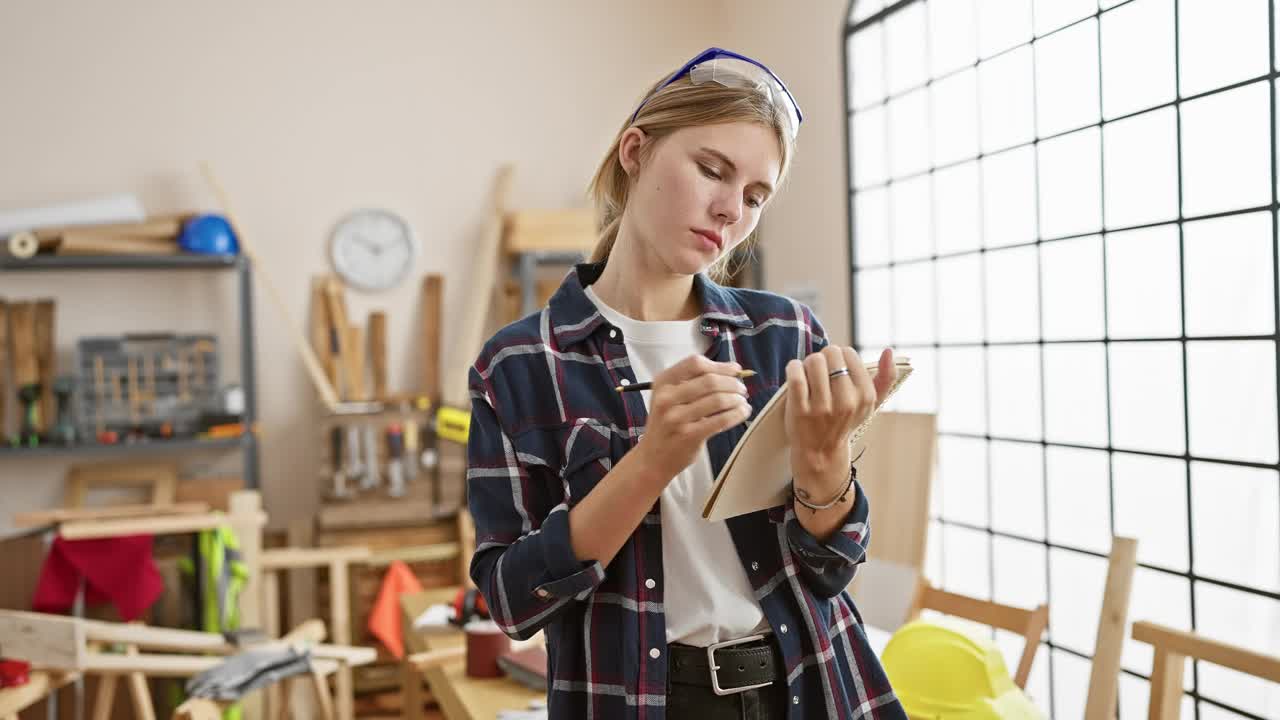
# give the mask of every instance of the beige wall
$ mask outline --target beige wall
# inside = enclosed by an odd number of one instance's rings
[[[576,205],[594,165],[644,85],[678,61],[711,44],[740,48],[775,65],[799,97],[806,114],[801,151],[790,186],[764,221],[770,244],[765,271],[772,289],[816,286],[827,327],[842,343],[847,335],[843,150],[837,22],[844,2],[806,3],[546,0],[495,4],[392,1],[374,3],[240,2],[209,5],[158,2],[52,3],[21,0],[0,5],[0,26],[11,29],[0,49],[0,91],[6,109],[0,139],[0,209],[42,204],[120,191],[137,193],[151,212],[214,206],[197,170],[200,160],[211,161],[231,196],[243,228],[297,319],[304,321],[310,277],[327,270],[324,243],[339,216],[364,204],[389,207],[409,220],[425,249],[413,273],[445,272],[447,315],[460,314],[469,296],[462,282],[494,169],[508,159],[518,166],[511,203],[516,207]],[[177,328],[219,332],[228,357],[234,358],[234,285],[228,276],[11,275],[0,275],[0,297],[21,298],[47,294],[59,299],[58,342],[65,353],[84,334]],[[265,498],[276,525],[314,510],[317,406],[281,317],[259,285],[255,302]],[[352,315],[361,321],[373,309],[388,310],[392,386],[415,386],[416,281],[386,294],[348,296]],[[0,464],[0,535],[12,511],[56,503],[64,464],[46,459]]]

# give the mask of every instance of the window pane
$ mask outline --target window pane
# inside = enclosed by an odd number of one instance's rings
[[[1181,332],[1181,308],[1180,263],[1178,252],[1178,232],[1176,226],[1164,226],[1109,234],[1106,238],[1108,327],[1111,338],[1177,337]]]
[[[984,527],[988,522],[987,502],[987,471],[986,444],[985,440],[948,436],[943,436],[938,439],[939,467],[939,486],[942,492],[943,515],[945,519]]]
[[[885,97],[884,70],[883,26],[878,23],[850,36],[849,41],[849,59],[851,66],[849,76],[851,101],[854,108],[860,109],[882,101]]]
[[[1106,224],[1108,228],[1124,227],[1176,219],[1178,190],[1176,112],[1173,108],[1165,108],[1108,124],[1104,129]]]
[[[935,351],[931,348],[916,347],[902,350],[901,354],[907,354],[914,368],[910,382],[904,383],[898,391],[885,403],[884,408],[892,411],[937,413],[938,405],[935,377],[937,371]]]
[[[938,260],[937,266],[938,296],[946,301],[938,304],[939,318],[939,340],[944,343],[981,341],[983,332],[982,285],[980,258],[979,254],[968,254]]]
[[[1273,340],[1245,342],[1192,342],[1187,345],[1187,389],[1189,408],[1191,453],[1195,456],[1273,463],[1277,460],[1277,416],[1275,378],[1275,346]]]
[[[892,216],[892,246],[894,259],[898,261],[929,257],[932,252],[931,226],[932,222],[932,204],[930,194],[930,179],[928,175],[921,175],[904,181],[893,183],[890,187],[890,200]]]
[[[994,575],[995,594],[993,599],[997,602],[1032,609],[1047,602],[1046,549],[1041,545],[1008,538],[993,537]],[[1015,672],[1021,652],[1020,644],[1018,654],[1013,656],[1009,669]]]
[[[1106,385],[1105,348],[1101,343],[1076,344],[1050,344],[1044,347],[1046,422],[1045,436],[1048,441],[1105,447],[1107,443]]]
[[[1183,95],[1193,95],[1265,73],[1268,65],[1268,4],[1266,0],[1235,0],[1228,2],[1213,0],[1181,0],[1178,6],[1181,90]]]
[[[1101,160],[1098,128],[1088,129],[1043,142],[1039,146],[1040,234],[1044,239],[1101,230]]]
[[[976,22],[973,3],[969,0],[932,0],[926,4],[930,20],[931,44],[929,50],[933,76],[937,77],[949,71],[972,64],[976,59]]]
[[[1103,451],[1085,450],[1050,446],[1047,450],[1048,508],[1049,540],[1054,543],[1100,552],[1108,552],[1111,544],[1107,453]]]
[[[853,0],[850,14],[850,20],[855,23],[873,15],[884,8],[885,0]]]
[[[932,105],[933,159],[935,166],[976,157],[978,152],[978,95],[976,70],[968,69],[933,83],[931,87]]]
[[[934,293],[935,289],[933,264],[925,262],[919,262],[894,267],[894,345],[927,344],[935,338],[934,322]]]
[[[1188,570],[1188,529],[1186,503],[1186,463],[1182,460],[1118,453],[1113,456],[1116,519],[1115,524],[1116,534],[1138,539],[1137,557],[1140,562],[1180,571]]]
[[[1186,335],[1232,335],[1271,334],[1274,330],[1273,235],[1271,213],[1259,212],[1187,223],[1184,227],[1184,266],[1187,304]]]
[[[1032,340],[1037,338],[1039,324],[1037,290],[1037,264],[1036,249],[1032,246],[993,251],[985,254],[987,335],[989,340],[1000,341]]]
[[[1044,539],[1044,479],[1042,447],[1037,444],[993,441],[990,446],[992,527],[996,530],[1034,539]]]
[[[1117,448],[1179,454],[1185,451],[1184,409],[1182,393],[1170,390],[1181,387],[1183,383],[1181,345],[1175,342],[1149,342],[1145,343],[1115,343],[1111,344],[1110,371],[1112,441]]]
[[[1119,703],[1121,712],[1119,720],[1145,720],[1148,716],[1150,688],[1147,680],[1122,674],[1121,677]],[[1195,717],[1194,700],[1184,693],[1180,708],[1180,717],[1190,720]],[[1202,720],[1209,716],[1201,714]],[[1185,676],[1191,677],[1188,671]]]
[[[1207,662],[1198,661],[1199,688],[1203,697],[1210,698],[1262,717],[1275,717],[1275,710],[1280,708],[1280,683],[1273,683],[1256,676],[1243,673]],[[1202,712],[1201,718],[1244,718],[1244,716],[1220,710],[1218,715]]]
[[[883,187],[857,191],[854,195],[854,238],[855,254],[854,261],[859,266],[883,264],[889,262],[888,190]]]
[[[1041,440],[1041,421],[1039,349],[1036,345],[1021,346],[993,346],[989,348],[990,377],[999,378],[999,382],[992,383],[990,390],[991,408],[990,412],[991,434],[997,437],[1034,440]]]
[[[1273,591],[1280,590],[1280,475],[1275,471],[1205,462],[1191,462],[1194,544],[1194,567],[1197,574]]]
[[[1031,50],[1027,47],[1023,47],[980,64],[978,70],[981,101],[982,147],[985,153],[1028,142],[1033,138],[1033,107]]]
[[[1191,631],[1191,594],[1190,581],[1182,577],[1144,568],[1137,568],[1134,577],[1130,602],[1129,617],[1156,623],[1181,630]],[[1146,643],[1129,640],[1124,643],[1122,657],[1122,667],[1146,675],[1151,674],[1153,653],[1152,646]],[[1143,546],[1140,540],[1139,549]]]
[[[890,160],[892,176],[898,178],[924,171],[929,165],[927,92],[923,89],[911,92],[889,102],[888,111],[890,138]]]
[[[943,576],[943,556],[944,552],[943,539],[943,530],[941,524],[932,520],[929,525],[925,574],[932,584],[939,587],[944,585]],[[940,494],[935,491],[934,496]]]
[[[891,298],[890,287],[890,271],[886,268],[854,272],[854,281],[856,288],[856,297],[854,310],[858,343],[888,345],[892,342],[889,319]]]
[[[1269,110],[1269,92],[1267,83],[1255,83],[1245,87],[1190,101],[1182,105],[1182,158],[1183,212],[1187,217],[1266,204],[1271,196],[1269,157],[1259,149],[1270,147]]]
[[[945,590],[984,599],[990,599],[990,571],[989,538],[987,533],[954,526],[944,526],[945,554]]]
[[[1280,602],[1271,599],[1205,583],[1199,581],[1195,586],[1197,631],[1212,639],[1244,647],[1261,653],[1276,654],[1276,638],[1280,637]],[[1280,684],[1266,685],[1241,677],[1220,668],[1211,669],[1207,663],[1199,663],[1201,690],[1205,695],[1269,718],[1280,701]]]
[[[1043,336],[1046,340],[1083,339],[1101,339],[1104,334],[1103,301],[1102,244],[1100,236],[1085,237],[1044,243],[1040,247],[1043,284],[1042,293],[1044,305]]]
[[[1100,116],[1097,30],[1096,21],[1087,20],[1046,38],[1036,44],[1035,55],[1036,93],[1037,111],[1036,115],[1038,136],[1043,137],[1098,122]]]
[[[885,122],[885,113],[883,105],[856,112],[851,119],[853,142],[852,155],[850,162],[853,169],[855,189],[886,182],[888,176],[887,159],[885,153],[888,137]]]
[[[1034,11],[1035,30],[1037,35],[1043,35],[1080,19],[1094,14],[1097,9],[1097,0],[1035,0]]]
[[[959,432],[981,434],[986,431],[984,416],[985,410],[985,381],[983,351],[982,347],[962,347],[958,348],[942,348],[939,352],[939,390],[940,398],[939,429],[945,432]]]
[[[1102,86],[1104,117],[1112,118],[1172,101],[1175,96],[1175,46],[1173,0],[1135,0],[1129,4],[1103,14],[1101,21],[1102,45]]]
[[[925,11],[922,3],[914,3],[888,16],[884,23],[887,53],[887,81],[889,94],[897,94],[923,84],[927,78],[927,65],[926,58],[927,36]]]
[[[1104,559],[1068,550],[1050,548],[1050,619],[1051,637],[1055,643],[1076,651],[1091,655],[1094,647],[1107,567]],[[1081,715],[1071,715],[1065,717],[1081,717]],[[1055,665],[1055,676],[1059,668]],[[1083,692],[1079,700],[1083,703]]]
[[[1089,661],[1055,649],[1053,657],[1054,719],[1083,718],[1090,671]]]
[[[1014,150],[985,157],[982,161],[983,185],[983,219],[986,247],[994,247],[1033,242],[1036,238],[1035,158],[1031,147],[1023,147]]]
[[[980,56],[985,58],[1017,45],[1029,42],[1032,38],[1031,7],[1031,0],[976,0],[978,12],[978,37]]]
[[[937,171],[934,176],[935,229],[937,252],[942,255],[980,248],[980,211],[982,206],[979,197],[978,165],[975,161]]]

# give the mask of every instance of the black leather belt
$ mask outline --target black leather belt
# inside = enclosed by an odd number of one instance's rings
[[[697,647],[673,643],[668,646],[668,675],[670,683],[710,687],[718,695],[726,695],[766,686],[782,678],[783,664],[772,640],[772,636],[755,635],[737,640],[732,640],[705,647]]]

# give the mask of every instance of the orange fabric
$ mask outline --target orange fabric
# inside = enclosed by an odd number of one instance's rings
[[[417,578],[403,561],[395,561],[388,568],[369,616],[367,626],[370,632],[381,641],[396,658],[403,658],[405,654],[402,631],[402,615],[398,599],[400,595],[409,592],[419,592],[424,590]]]

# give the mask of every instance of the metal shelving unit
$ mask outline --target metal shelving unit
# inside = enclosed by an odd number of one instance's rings
[[[205,255],[184,255],[131,256],[39,256],[24,260],[0,255],[0,275],[11,272],[74,272],[178,270],[185,271],[231,271],[236,273],[239,305],[240,361],[240,384],[244,393],[245,408],[243,422],[248,431],[239,437],[203,440],[195,439],[157,440],[112,445],[85,443],[70,446],[44,445],[37,448],[0,447],[0,460],[26,458],[64,456],[104,456],[117,457],[189,452],[239,450],[242,454],[246,488],[259,489],[259,451],[257,437],[252,431],[257,422],[257,407],[254,360],[254,331],[252,311],[252,279],[250,262],[245,256]]]

